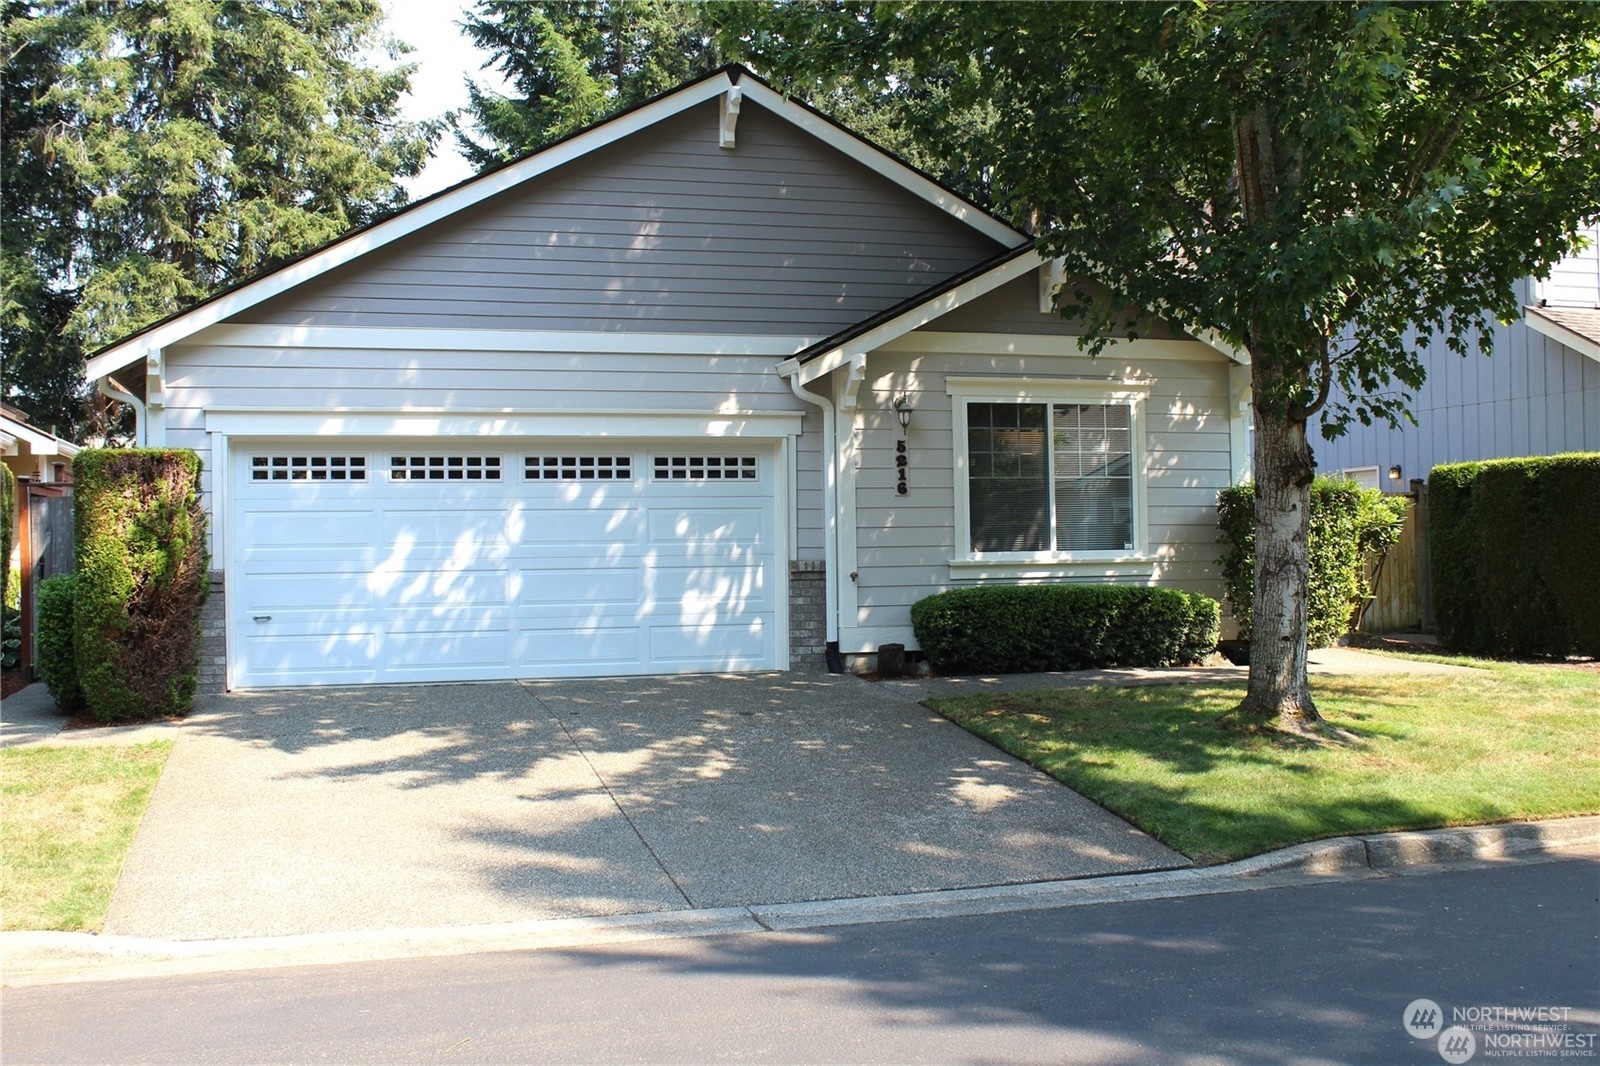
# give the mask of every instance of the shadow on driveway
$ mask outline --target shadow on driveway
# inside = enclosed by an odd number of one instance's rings
[[[1186,861],[1111,814],[890,690],[846,676],[770,674],[264,692],[210,698],[184,727],[128,861],[107,921],[107,933],[197,939],[375,928],[445,926],[846,897],[1009,883],[1184,865]]]

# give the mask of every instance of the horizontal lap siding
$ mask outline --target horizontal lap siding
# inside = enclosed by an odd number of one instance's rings
[[[1557,264],[1552,270],[1549,278],[1541,284],[1538,295],[1552,305],[1586,308],[1600,307],[1600,225],[1594,225],[1585,231],[1590,242],[1588,247]]]
[[[1019,358],[990,355],[875,353],[869,360],[868,379],[861,389],[858,427],[856,624],[875,638],[887,630],[909,631],[909,605],[928,595],[974,581],[951,572],[949,560],[956,554],[952,407],[945,383],[948,376],[1029,376],[1035,379],[1120,376],[1154,379],[1145,408],[1148,538],[1162,557],[1156,567],[1158,584],[1218,596],[1215,494],[1230,483],[1232,470],[1227,403],[1227,368],[1221,357],[1202,353],[1197,360],[1089,360],[1068,343],[1060,356]],[[893,397],[909,395],[914,411],[908,437],[907,496],[896,495],[895,453],[901,431],[892,409]],[[865,646],[845,651],[873,651]]]
[[[821,417],[816,409],[797,400],[776,373],[772,357],[486,352],[469,350],[384,352],[375,350],[196,346],[171,349],[167,355],[166,416],[168,445],[193,448],[209,459],[205,420],[207,408],[303,409],[309,406],[390,411],[419,407],[515,413],[607,410],[672,411],[712,416],[719,411],[803,412],[797,484],[798,544],[802,559],[822,557]],[[203,473],[207,508],[213,471]]]
[[[718,104],[710,101],[539,177],[237,316],[235,322],[336,326],[717,333],[824,337],[996,253],[998,244],[758,106],[745,107],[734,150],[718,148]]]

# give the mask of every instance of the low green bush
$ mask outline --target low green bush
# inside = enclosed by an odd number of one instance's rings
[[[60,711],[73,712],[83,707],[83,694],[79,685],[74,645],[74,601],[76,593],[76,578],[73,573],[55,575],[42,581],[36,589],[38,625],[36,637],[39,673]]]
[[[956,589],[925,598],[911,607],[913,625],[921,650],[938,670],[956,673],[980,671],[1002,673],[1066,670],[1121,666],[1159,667],[1197,662],[1216,648],[1221,610],[1217,602],[1202,595],[1139,586],[1058,584],[1021,586],[986,586]]]
[[[1565,455],[1441,465],[1429,475],[1429,559],[1436,620],[1441,641],[1450,648],[1479,654],[1562,657],[1573,654],[1600,656],[1600,453],[1574,453]]]
[[[187,712],[195,690],[199,661],[200,611],[206,591],[205,521],[199,502],[200,459],[192,451],[85,449],[74,458],[74,530],[77,565],[74,625],[78,678],[87,706],[103,721],[133,720]]]
[[[1312,483],[1308,549],[1307,627],[1309,647],[1327,647],[1348,632],[1353,614],[1372,593],[1364,575],[1366,558],[1383,554],[1399,540],[1409,502],[1405,496],[1389,496],[1376,489],[1366,489],[1345,478],[1321,476]],[[1226,550],[1218,565],[1222,567],[1229,610],[1236,621],[1241,639],[1249,639],[1252,619],[1254,564],[1254,485],[1248,481],[1218,493],[1219,538]]]

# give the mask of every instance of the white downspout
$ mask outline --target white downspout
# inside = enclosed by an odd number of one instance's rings
[[[828,665],[831,672],[843,672],[838,657],[839,626],[838,561],[838,517],[835,452],[836,448],[835,433],[836,411],[831,400],[807,390],[793,374],[788,379],[791,389],[798,398],[821,409],[823,418],[824,467],[823,500],[824,519],[825,615]]]
[[[135,395],[118,384],[114,379],[108,375],[97,379],[96,383],[100,392],[107,397],[132,405],[136,414],[135,443],[138,447],[146,447],[148,415],[146,405]]]

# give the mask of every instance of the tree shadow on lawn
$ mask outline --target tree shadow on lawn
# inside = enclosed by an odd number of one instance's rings
[[[1437,796],[1407,786],[1426,768],[1405,758],[1405,746],[1418,742],[1415,729],[1384,714],[1393,688],[1354,681],[1341,683],[1331,720],[1347,735],[1335,738],[1313,738],[1241,726],[1227,717],[1235,691],[1206,689],[1098,696],[1094,691],[1053,694],[1021,693],[989,697],[981,702],[933,705],[990,743],[1046,772],[1199,863],[1224,861],[1296,843],[1341,835],[1500,821],[1526,816],[1523,810],[1473,789],[1440,789]]]

